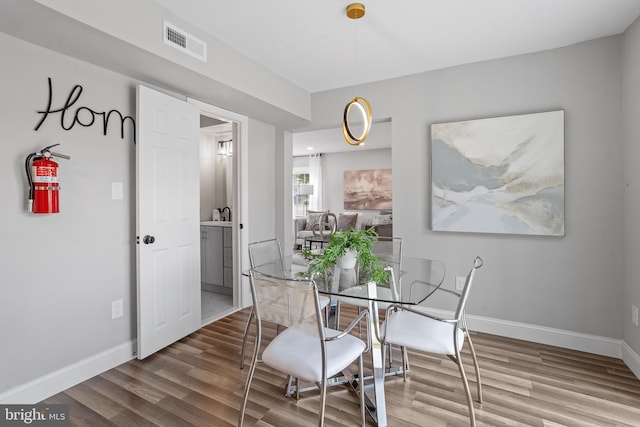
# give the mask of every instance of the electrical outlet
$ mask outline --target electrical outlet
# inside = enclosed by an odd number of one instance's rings
[[[112,182],[112,199],[115,200],[122,200],[123,198],[123,183],[121,182]]]
[[[455,281],[455,286],[457,291],[461,291],[464,289],[466,278],[465,276],[456,276]]]
[[[637,327],[639,326],[638,319],[638,307],[634,305],[632,305],[632,321],[633,325]]]
[[[118,300],[112,301],[112,319],[115,319],[123,316],[123,301],[124,300],[120,299]]]

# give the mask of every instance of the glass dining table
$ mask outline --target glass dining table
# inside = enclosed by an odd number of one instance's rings
[[[429,298],[442,284],[445,276],[445,264],[440,261],[422,258],[404,256],[400,263],[392,261],[381,261],[382,265],[392,273],[390,283],[378,284],[368,281],[366,276],[357,272],[335,268],[327,274],[313,276],[319,293],[353,301],[358,305],[367,306],[369,311],[371,350],[373,375],[364,379],[373,378],[373,400],[367,396],[367,410],[377,426],[387,426],[387,415],[384,388],[385,376],[402,372],[402,367],[392,372],[387,371],[383,365],[384,358],[380,326],[379,309],[386,307],[390,304],[417,305]],[[303,258],[298,254],[275,262],[255,267],[253,271],[278,279],[304,279],[308,266]],[[345,377],[343,382],[348,382],[356,388],[358,379]]]

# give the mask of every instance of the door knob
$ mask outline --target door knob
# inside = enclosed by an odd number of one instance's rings
[[[143,242],[146,244],[153,244],[155,241],[155,236],[145,235],[143,239]]]

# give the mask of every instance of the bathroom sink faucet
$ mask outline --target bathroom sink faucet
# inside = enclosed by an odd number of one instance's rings
[[[231,209],[227,206],[228,207],[224,207],[221,212],[224,219],[224,220],[229,221],[231,221]],[[229,212],[227,213],[229,214],[225,214],[225,211]]]

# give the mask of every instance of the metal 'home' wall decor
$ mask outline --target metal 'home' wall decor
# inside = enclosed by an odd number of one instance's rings
[[[77,124],[83,127],[91,127],[96,121],[96,117],[101,117],[103,131],[103,135],[107,136],[108,127],[112,114],[116,114],[120,121],[120,129],[121,139],[124,139],[124,130],[126,122],[130,122],[132,127],[133,140],[135,144],[135,120],[129,115],[125,116],[117,110],[113,109],[107,112],[105,111],[99,112],[85,106],[76,107],[74,112],[71,110],[81,96],[83,89],[82,85],[75,85],[70,92],[64,104],[59,108],[52,107],[53,99],[53,93],[52,80],[49,76],[48,81],[48,100],[46,109],[37,112],[43,116],[34,129],[36,132],[50,115],[60,113],[60,126],[65,130],[69,131]]]

